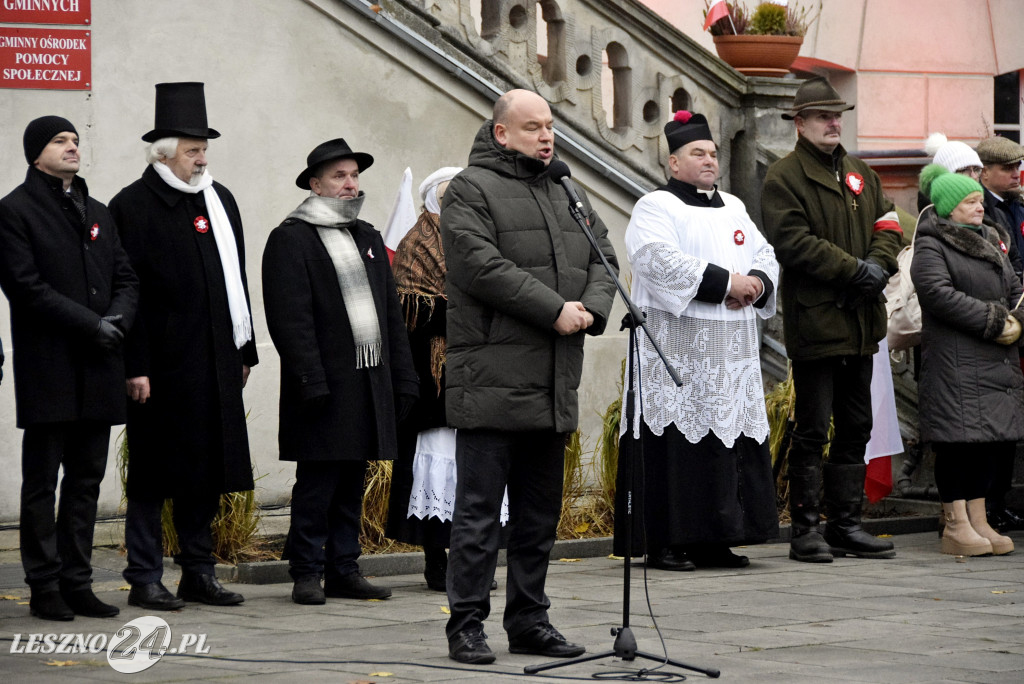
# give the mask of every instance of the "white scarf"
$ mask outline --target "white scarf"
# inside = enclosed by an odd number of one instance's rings
[[[161,162],[154,162],[152,165],[160,177],[173,189],[189,194],[203,193],[222,267],[231,319],[234,344],[239,349],[252,339],[252,324],[242,279],[236,243],[230,220],[214,187],[212,177],[206,169],[196,185],[191,185],[178,178],[167,165]]]

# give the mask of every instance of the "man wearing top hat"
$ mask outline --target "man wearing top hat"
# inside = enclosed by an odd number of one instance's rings
[[[642,197],[634,206],[624,239],[633,274],[632,295],[684,384],[677,387],[648,339],[641,334],[633,371],[643,392],[633,419],[634,432],[623,439],[637,457],[619,461],[636,465],[634,480],[643,499],[635,523],[643,522],[646,535],[633,534],[641,553],[645,539],[649,566],[672,571],[693,570],[697,567],[747,567],[748,557],[732,553],[728,547],[764,542],[778,535],[778,520],[759,356],[757,321],[775,315],[778,268],[773,249],[749,217],[741,200],[716,188],[719,171],[716,146],[706,116],[681,109],[665,127],[670,177],[666,185]],[[617,505],[616,541],[622,546],[625,500]],[[630,474],[623,466],[620,479]]]
[[[360,174],[374,163],[371,155],[353,151],[340,137],[317,146],[307,157],[307,168],[296,178],[296,185],[311,194],[270,234],[263,257],[263,292],[268,329],[281,359],[279,443],[281,460],[297,461],[291,506],[291,522],[285,550],[294,584],[292,599],[298,604],[321,604],[331,598],[384,599],[391,595],[390,589],[372,585],[361,575],[357,564],[363,488],[367,461],[397,458],[396,425],[414,405],[419,387],[388,256],[380,233],[358,217],[366,194],[359,190]]]
[[[221,606],[242,603],[243,597],[222,587],[215,577],[211,526],[222,493],[253,489],[253,484],[242,392],[251,367],[257,363],[246,280],[242,222],[233,195],[210,176],[206,161],[207,141],[220,135],[207,125],[203,83],[163,83],[156,86],[156,128],[143,136],[149,165],[138,180],[119,192],[109,203],[123,243],[142,284],[137,322],[126,341],[128,466],[126,532],[127,562],[124,577],[132,586],[127,603],[151,610],[174,610],[191,600]],[[162,584],[161,509],[166,498],[173,499],[173,517],[179,548],[174,561],[183,568],[177,599]]]
[[[139,284],[123,250],[107,207],[92,198],[80,175],[79,137],[73,123],[59,116],[45,116],[28,123],[23,140],[28,169],[25,182],[0,201],[0,284],[10,303],[13,346],[17,427],[23,428],[20,545],[26,580],[31,589],[30,613],[45,620],[72,620],[74,616],[113,617],[120,611],[100,601],[91,590],[91,552],[98,497],[107,459],[110,426],[125,421],[123,338],[135,315]],[[53,518],[59,469],[63,468],[58,515]]]
[[[784,335],[794,381],[796,426],[789,455],[790,508],[792,519],[791,559],[806,562],[831,562],[834,555],[889,559],[895,555],[892,542],[871,536],[861,528],[861,510],[866,467],[864,457],[872,426],[871,380],[873,356],[886,332],[887,317],[882,294],[889,274],[894,272],[902,234],[892,202],[883,196],[880,178],[864,162],[848,155],[840,142],[843,112],[852,109],[825,78],[815,76],[799,86],[792,108],[781,117],[795,122],[797,137],[796,150],[769,167],[762,193],[763,223],[783,270],[781,285]],[[819,495],[823,478],[828,522],[823,536],[818,532]],[[831,417],[835,428],[827,464],[821,465]]]

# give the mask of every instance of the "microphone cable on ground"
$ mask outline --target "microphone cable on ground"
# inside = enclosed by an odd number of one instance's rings
[[[187,658],[212,661],[264,664],[313,665],[366,665],[374,667],[413,667],[464,673],[475,673],[512,677],[522,680],[524,674],[519,670],[509,671],[490,668],[462,667],[405,661],[334,660],[270,659],[218,656],[187,653],[165,653],[161,658]],[[537,680],[590,681],[596,678],[601,680],[642,681],[641,679],[591,675],[593,676],[541,675],[529,675]],[[664,679],[648,680],[668,682],[683,681],[683,679]],[[14,642],[11,637],[0,637],[0,642]]]

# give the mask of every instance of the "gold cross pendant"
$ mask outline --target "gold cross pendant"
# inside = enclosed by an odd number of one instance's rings
[[[857,198],[853,198],[852,201],[852,208],[855,210],[857,210],[858,206],[856,199]]]

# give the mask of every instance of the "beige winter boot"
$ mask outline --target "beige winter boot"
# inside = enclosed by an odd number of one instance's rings
[[[1014,550],[1013,540],[1007,536],[1001,535],[988,524],[987,519],[985,501],[982,497],[965,502],[970,524],[977,534],[986,539],[991,543],[993,555],[1000,555],[1008,554]]]
[[[993,553],[993,547],[991,542],[977,533],[969,521],[965,500],[956,500],[950,503],[943,502],[942,506],[946,525],[943,531],[941,546],[942,553],[967,556],[979,556]]]

